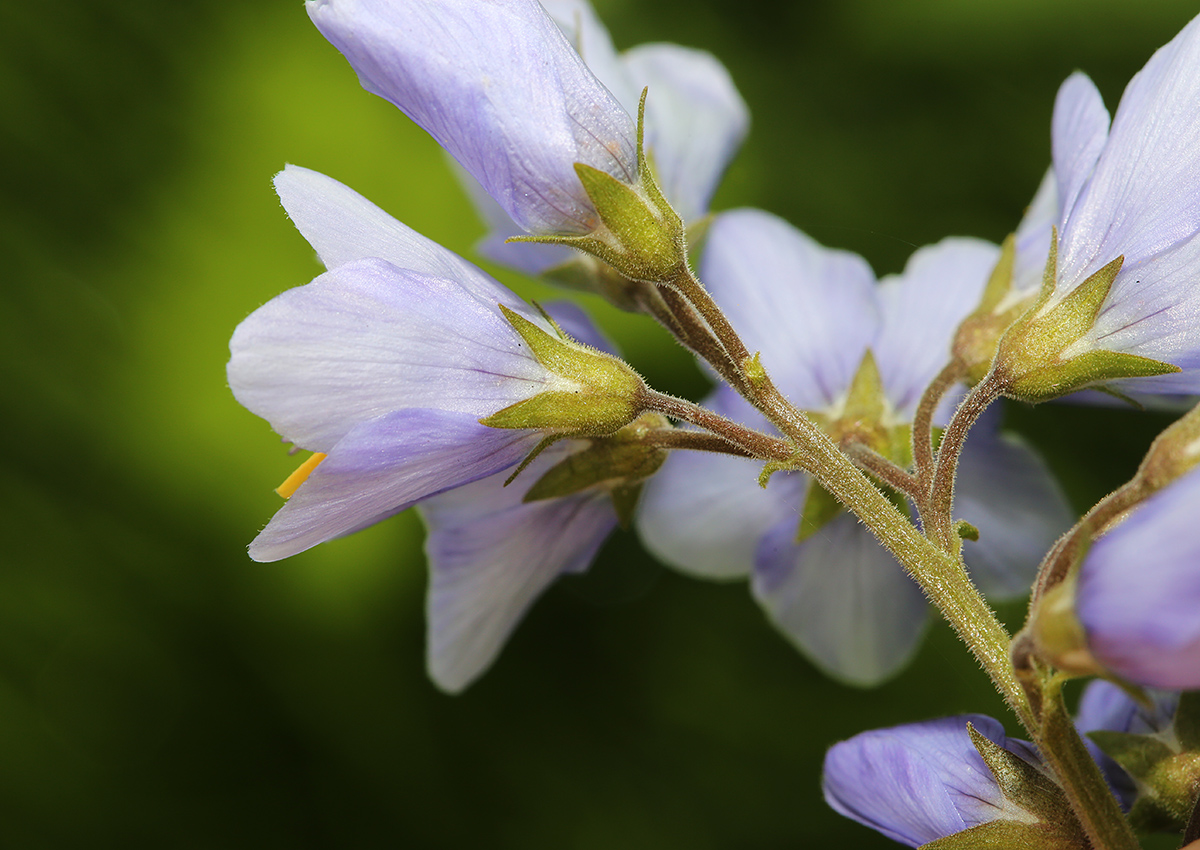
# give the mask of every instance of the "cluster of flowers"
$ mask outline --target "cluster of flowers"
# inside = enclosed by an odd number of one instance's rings
[[[912,432],[927,392],[954,353],[968,384],[998,374],[1006,395],[1038,401],[1099,384],[1125,396],[1200,392],[1200,17],[1157,53],[1129,85],[1112,122],[1089,78],[1075,73],[1060,89],[1052,123],[1053,164],[1013,237],[1004,247],[956,237],[916,251],[902,274],[879,280],[860,256],[823,247],[766,211],[743,209],[709,215],[708,200],[747,130],[748,112],[723,66],[706,53],[663,43],[617,52],[586,0],[308,0],[308,15],[374,94],[386,98],[434,137],[456,161],[490,229],[479,250],[495,262],[592,291],[658,317],[724,379],[701,409],[771,439],[780,423],[746,400],[747,361],[696,331],[726,320],[786,398],[831,437],[903,471],[914,464]],[[895,673],[913,653],[927,620],[927,598],[894,556],[803,467],[784,464],[758,481],[763,456],[692,426],[625,364],[579,309],[567,303],[533,309],[477,267],[414,232],[335,179],[290,165],[274,181],[284,207],[328,271],[257,309],[234,332],[227,378],[237,400],[311,457],[279,490],[288,500],[249,547],[255,560],[279,560],[417,506],[428,528],[428,671],[440,688],[458,692],[486,670],[528,606],[561,574],[585,570],[617,523],[634,523],[650,551],[685,573],[711,578],[746,577],[769,618],[812,662],[843,681],[869,686]],[[963,446],[954,506],[972,579],[992,601],[1026,595],[1048,548],[1063,566],[1027,636],[1034,652],[1072,667],[1174,692],[1200,688],[1200,538],[1192,528],[1200,491],[1200,428],[1193,413],[1120,511],[1054,544],[1073,519],[1045,464],[988,412]],[[862,734],[831,749],[826,763],[825,796],[836,809],[914,847],[971,829],[1044,830],[1053,806],[1028,790],[1047,774],[1035,747],[1005,738],[997,721],[975,715]],[[1095,684],[1083,703],[1079,728],[1145,736],[1171,729],[1176,698],[1163,695],[1151,717],[1109,685]],[[679,288],[660,285],[688,226],[702,238],[697,270],[720,316],[679,305]],[[1121,767],[1104,763],[1127,808],[1135,797]],[[926,417],[945,425],[961,392],[953,392]],[[888,494],[905,505],[901,479]]]

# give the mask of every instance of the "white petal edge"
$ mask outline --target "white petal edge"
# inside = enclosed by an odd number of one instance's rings
[[[1101,95],[1089,78],[1081,72],[1074,72],[1062,85],[1057,93],[1052,119],[1052,144],[1053,170],[1057,179],[1058,219],[1060,231],[1069,220],[1080,192],[1092,176],[1097,161],[1108,138],[1110,118]]]
[[[493,304],[502,303],[513,309],[528,309],[515,295],[472,264],[408,227],[353,190],[334,179],[313,170],[290,164],[274,177],[274,186],[287,213],[297,228],[314,249],[328,270],[365,258],[381,258],[400,268],[455,280],[481,300]]]

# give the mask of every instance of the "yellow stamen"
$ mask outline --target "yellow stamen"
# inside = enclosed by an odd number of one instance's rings
[[[318,452],[313,454],[298,467],[275,491],[279,495],[285,499],[290,498],[318,465],[326,458],[326,454]]]

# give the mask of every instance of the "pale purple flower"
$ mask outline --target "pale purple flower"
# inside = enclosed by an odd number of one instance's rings
[[[1009,299],[1014,302],[1025,299],[1036,298],[1042,285],[1045,268],[1052,240],[1053,229],[1061,217],[1058,188],[1054,169],[1050,168],[1043,177],[1025,214],[1015,233],[1015,251],[1013,277]]]
[[[1086,633],[1089,651],[1104,667],[1135,683],[1158,688],[1184,690],[1200,689],[1200,535],[1195,524],[1200,513],[1200,469],[1192,471],[1146,500],[1110,531],[1093,543],[1079,569],[1076,593],[1076,614]]]
[[[227,379],[237,399],[296,447],[328,455],[249,547],[252,558],[278,560],[391,515],[424,497],[490,474],[518,462],[541,438],[538,432],[487,428],[478,420],[551,387],[556,379],[533,356],[498,308],[499,302],[544,323],[500,285],[449,252],[400,224],[335,180],[291,166],[275,179],[282,201],[329,269],[309,284],[282,293],[242,322],[231,339]]]
[[[536,234],[587,234],[598,225],[597,213],[573,169],[576,162],[589,165],[632,185],[638,179],[635,121],[588,68],[537,0],[309,0],[306,5],[313,23],[353,66],[364,88],[392,102],[441,144],[485,189],[521,229]]]
[[[1200,18],[1193,19],[1170,43],[1158,50],[1126,88],[1111,124],[1099,93],[1085,74],[1075,73],[1060,87],[1051,124],[1057,213],[1051,220],[1059,232],[1057,275],[1048,310],[1082,284],[1091,275],[1121,255],[1125,260],[1091,330],[1064,351],[1063,359],[1095,350],[1128,353],[1180,366],[1182,373],[1129,380],[1122,387],[1140,392],[1200,393],[1200,194]],[[1029,264],[1036,265],[1038,251],[1030,251]]]
[[[654,167],[657,184],[684,222],[702,217],[723,171],[744,138],[749,124],[748,110],[725,67],[708,52],[667,43],[642,44],[618,54],[607,31],[587,0],[547,0],[543,5],[602,84],[608,88],[630,115],[636,115],[643,89],[647,89],[644,145]]]
[[[913,848],[995,820],[1042,826],[1051,833],[1060,824],[1043,820],[1045,812],[1030,811],[1007,797],[971,739],[967,724],[994,744],[1031,766],[1038,773],[1047,774],[1039,753],[1026,741],[1006,737],[1000,722],[984,715],[960,715],[865,732],[832,746],[825,757],[822,785],[827,803],[839,813]],[[1089,684],[1082,697],[1075,727],[1082,733],[1100,730],[1149,734],[1169,729],[1179,695],[1153,692],[1154,709],[1147,711],[1110,683],[1099,681]],[[1136,795],[1128,775],[1085,736],[1085,744],[1104,772],[1111,789],[1126,809]],[[1047,775],[1046,788],[1054,787]]]
[[[1163,732],[1170,728],[1179,702],[1179,693],[1155,689],[1146,691],[1150,701],[1147,706],[1136,701],[1121,687],[1102,679],[1094,679],[1085,687],[1080,697],[1075,723],[1081,733],[1102,730],[1134,734],[1151,735]]]
[[[511,485],[505,488],[506,471],[424,500],[417,507],[428,529],[425,547],[430,567],[427,658],[430,677],[444,690],[457,693],[479,676],[490,664],[528,607],[560,574],[584,572],[618,521],[609,493],[600,487],[569,496],[524,503],[523,496],[546,470],[569,455],[573,446],[560,443],[544,451]]]
[[[1113,759],[1106,755],[1088,738],[1086,733],[1097,731],[1111,731],[1139,735],[1158,735],[1171,729],[1179,700],[1179,693],[1152,689],[1146,692],[1151,702],[1148,706],[1140,704],[1121,688],[1108,681],[1097,679],[1088,684],[1081,695],[1074,722],[1123,807],[1127,811],[1137,798],[1137,788],[1132,778]]]
[[[724,66],[708,52],[665,43],[639,45],[618,55],[606,30],[587,0],[548,0],[543,5],[599,80],[609,89],[629,114],[636,115],[642,90],[647,87],[644,146],[653,166],[658,186],[686,224],[703,218],[722,173],[745,137],[750,114]],[[463,183],[489,229],[477,250],[494,261],[535,275],[572,260],[578,253],[564,246],[527,243],[506,243],[506,239],[520,233],[510,217],[475,180],[464,174]]]
[[[968,722],[987,739],[1040,770],[1040,759],[1028,742],[1007,738],[1000,723],[984,715],[961,715],[866,732],[832,746],[824,761],[822,786],[827,803],[839,813],[913,848],[996,819],[1035,824],[1037,817],[1007,799],[971,739],[967,727]]]
[[[893,426],[911,421],[922,391],[948,359],[955,326],[975,307],[998,252],[994,246],[974,240],[951,239],[917,252],[903,274],[877,282],[869,266],[857,255],[824,248],[776,217],[754,210],[737,210],[716,216],[701,263],[702,278],[752,351],[761,351],[761,361],[783,393],[800,408],[824,414],[836,413],[868,349],[875,355]],[[710,578],[752,577],[753,592],[777,626],[818,666],[847,683],[874,684],[894,673],[914,652],[927,620],[927,603],[899,564],[850,514],[841,514],[799,543],[800,517],[810,480],[801,473],[775,473],[764,490],[756,482],[759,465],[741,459],[710,454],[673,453],[647,487],[638,526],[647,548],[679,570]],[[966,560],[978,585],[994,599],[1026,594],[1042,553],[1071,522],[1067,504],[1038,456],[1012,436],[1000,434],[995,416],[989,416],[972,432],[961,461],[964,472],[957,490],[957,514],[981,530],[980,542],[964,542]],[[768,422],[729,389],[722,386],[705,403],[717,412],[756,428],[770,430]]]
[[[488,428],[477,420],[561,381],[541,366],[499,311],[500,303],[549,330],[549,324],[502,286],[459,257],[415,233],[342,184],[311,170],[290,166],[274,180],[285,209],[329,269],[311,283],[286,292],[252,314],[234,333],[227,377],[238,401],[265,418],[288,442],[326,455],[249,547],[256,560],[276,560],[372,524],[418,503],[429,528],[429,670],[436,683],[447,691],[460,691],[489,665],[525,610],[558,574],[584,570],[618,520],[607,491],[599,486],[562,498],[521,502],[544,471],[582,445],[568,440],[550,447],[507,489],[508,470],[541,440],[541,431]],[[552,306],[557,324],[575,339],[599,349],[607,345],[577,307]]]

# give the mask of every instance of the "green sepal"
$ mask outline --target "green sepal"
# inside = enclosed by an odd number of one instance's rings
[[[608,439],[599,439],[583,450],[573,453],[547,471],[526,493],[524,501],[529,502],[572,495],[589,488],[614,482],[642,481],[657,472],[668,454],[666,450],[641,444]]]
[[[1026,629],[1033,638],[1036,655],[1043,661],[1062,672],[1072,675],[1104,675],[1105,671],[1090,652],[1085,631],[1075,611],[1076,570],[1072,567],[1062,581],[1044,592],[1030,613]],[[1080,561],[1085,549],[1077,554]]]
[[[1015,237],[1011,234],[1005,240],[978,306],[957,328],[952,346],[953,355],[965,365],[969,383],[978,383],[989,371],[1001,338],[1009,327],[1034,304],[1036,297],[1031,293],[1023,296],[1012,289],[1015,260]]]
[[[1070,292],[1054,307],[1047,310],[1044,305],[1054,284],[1057,255],[1056,250],[1051,252],[1044,277],[1042,295],[1031,315],[1010,330],[1000,344],[1008,362],[1016,361],[1027,367],[1033,367],[1050,362],[1072,343],[1084,336],[1093,327],[1096,318],[1124,261],[1123,255],[1118,257],[1090,276],[1081,284]],[[1007,351],[1014,343],[1019,344],[1020,357]]]
[[[956,521],[954,528],[956,535],[961,539],[977,542],[980,535],[977,527],[965,520],[960,519]]]
[[[1132,354],[1099,350],[1094,350],[1070,358],[1066,361],[1035,369],[1006,385],[1006,394],[1023,401],[1034,403],[1045,401],[1106,381],[1138,377],[1149,377],[1180,372],[1180,368],[1175,365]]]
[[[799,523],[795,543],[802,543],[810,538],[830,522],[837,518],[845,509],[831,493],[814,480],[810,480]],[[907,497],[890,487],[881,486],[882,492],[898,511],[907,516],[910,510]]]
[[[620,359],[572,341],[557,338],[516,312],[500,305],[501,311],[529,347],[537,361],[549,371],[575,385],[569,388],[546,390],[528,399],[516,403],[480,420],[481,424],[496,428],[541,430],[576,436],[601,436],[613,433],[631,422],[640,411],[640,398],[645,386],[639,375]]]
[[[646,150],[644,142],[645,118],[645,108],[648,96],[648,86],[643,88],[639,100],[636,132],[637,138],[637,154],[639,169],[639,182],[654,205],[665,215],[679,220],[678,216],[668,202],[654,178],[649,155]]]
[[[1043,288],[1037,304],[1025,317],[1010,327],[1001,339],[997,350],[995,371],[1008,396],[1033,403],[1045,401],[1089,386],[1119,379],[1162,375],[1181,371],[1177,366],[1137,355],[1095,349],[1075,354],[1069,350],[1092,329],[1099,313],[1124,262],[1124,256],[1119,256],[1094,273],[1052,307],[1048,306],[1055,285],[1057,261],[1057,236],[1055,232],[1043,279]]]
[[[1010,234],[1002,243],[1000,255],[990,275],[979,304],[972,315],[978,315],[995,312],[1009,295],[1012,287],[1015,262],[1015,234]]]
[[[1191,743],[1195,743],[1196,695],[1192,694],[1185,706],[1183,699],[1176,715],[1173,731],[1174,741],[1158,736],[1099,730],[1089,733],[1089,737],[1133,778],[1139,794],[1130,812],[1130,818],[1136,827],[1152,831],[1180,831],[1187,825],[1200,795],[1200,751],[1183,743],[1185,737]],[[1174,742],[1181,746],[1182,752],[1173,747]]]
[[[1014,753],[995,743],[979,732],[968,721],[967,730],[976,749],[987,765],[1005,798],[1045,823],[1056,824],[1071,820],[1069,803],[1060,787],[1044,773]]]
[[[628,312],[640,312],[639,291],[648,284],[629,280],[607,264],[592,256],[577,252],[572,252],[574,256],[571,260],[543,271],[542,277],[561,287],[599,295],[618,308]]]
[[[512,237],[508,240],[569,245],[600,259],[629,280],[653,283],[669,283],[678,279],[687,266],[687,240],[683,222],[668,202],[655,181],[644,147],[644,109],[647,92],[644,88],[639,108],[637,152],[639,172],[635,183],[628,183],[606,172],[584,163],[574,163],[574,169],[600,220],[589,234],[578,236],[549,235]]]
[[[984,823],[950,836],[921,845],[920,850],[1019,850],[1086,850],[1088,845],[1084,837],[1073,835],[1047,824],[1032,824],[1015,821],[997,820]]]
[[[858,443],[866,446],[903,468],[907,468],[912,463],[910,423],[887,424],[890,417],[890,407],[873,353],[868,349],[862,358],[840,407],[831,415],[814,417],[835,443]],[[903,511],[907,511],[906,503],[902,498],[897,504]]]
[[[607,490],[622,527],[628,528],[632,522],[635,509],[644,481],[657,472],[669,453],[667,449],[653,445],[652,432],[671,429],[668,419],[657,413],[646,413],[612,436],[591,439],[586,447],[571,454],[545,472],[523,497],[524,502],[566,497],[588,490]]]
[[[636,405],[621,397],[589,397],[577,392],[551,390],[543,392],[527,400],[514,404],[478,421],[485,426],[502,429],[522,429],[556,431],[564,435],[580,436],[611,433],[632,420],[638,410]]]
[[[885,415],[887,408],[885,391],[880,373],[872,351],[867,349],[852,379],[840,417],[842,419],[880,423]]]
[[[1174,718],[1174,733],[1183,751],[1200,751],[1200,691],[1191,691],[1181,694]]]
[[[1107,730],[1097,730],[1086,734],[1107,755],[1115,761],[1135,779],[1146,780],[1159,763],[1175,755],[1174,751],[1155,736]]]
[[[614,487],[611,491],[610,498],[617,516],[619,525],[625,531],[632,527],[637,504],[644,485],[642,481],[638,483]]]
[[[832,494],[815,480],[810,480],[796,535],[796,543],[802,543],[811,537],[843,512],[844,508]]]
[[[621,250],[635,252],[651,260],[665,256],[671,268],[679,260],[675,249],[677,232],[668,232],[658,212],[647,202],[647,198],[633,186],[601,170],[583,163],[575,163],[574,168],[586,192],[596,208],[600,217]]]
[[[564,438],[566,436],[561,434],[548,436],[542,439],[520,462],[506,479],[502,485],[505,487],[509,486],[528,466],[531,462],[535,459],[547,448],[554,443]]]

